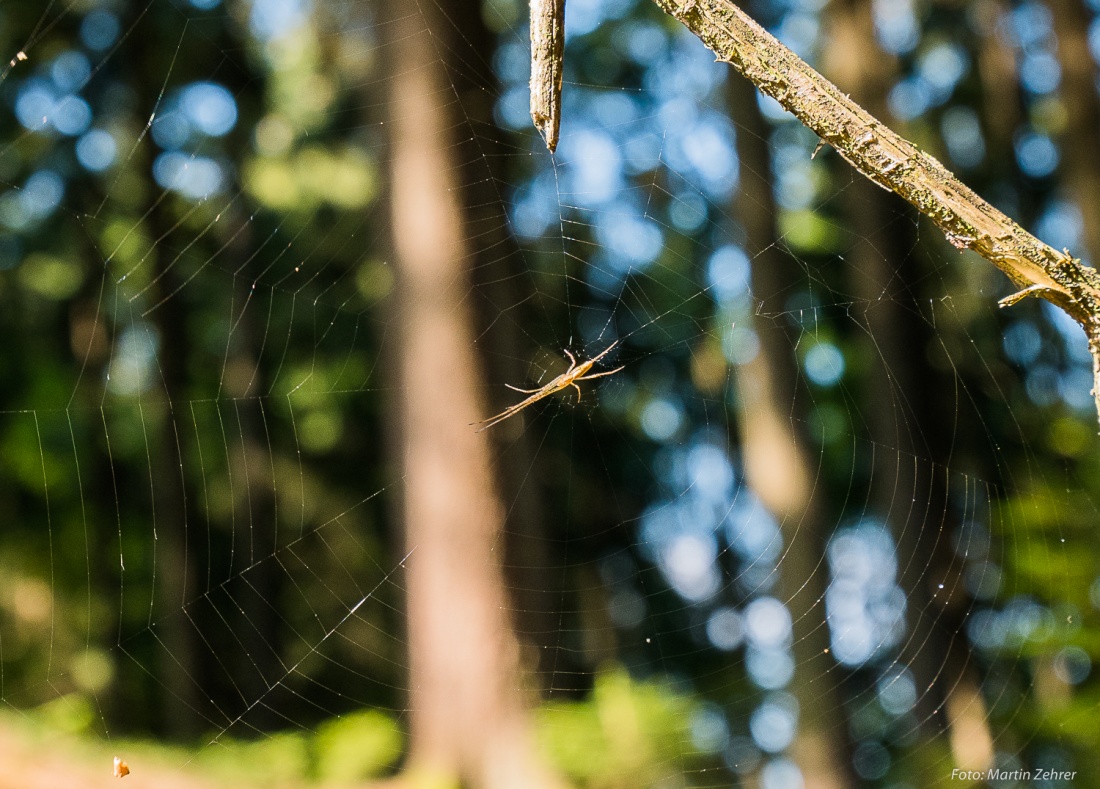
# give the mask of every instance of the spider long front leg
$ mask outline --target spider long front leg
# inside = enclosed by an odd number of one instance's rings
[[[509,407],[503,411],[476,424],[483,425],[476,432],[481,432],[509,418],[534,402],[532,398]]]
[[[533,389],[525,389],[513,386],[509,384],[505,384],[506,388],[508,388],[518,392],[524,393],[531,394],[542,391],[545,387],[541,387]]]
[[[474,432],[479,433],[503,421],[513,415],[516,412],[500,413],[495,417],[488,420],[484,420],[481,427]]]
[[[620,367],[612,370],[582,376],[575,379],[577,381],[583,381],[611,375],[621,371],[626,367],[621,365]]]
[[[618,345],[618,340],[613,342],[599,354],[590,360],[591,364],[595,364],[599,361]]]
[[[614,374],[625,368],[622,366],[613,370],[598,373],[581,375],[573,379],[570,383],[578,392],[578,404],[581,400],[581,390],[577,383],[580,381],[585,381]]]

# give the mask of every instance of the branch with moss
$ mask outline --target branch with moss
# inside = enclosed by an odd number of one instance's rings
[[[1066,250],[1059,252],[1038,239],[959,181],[940,162],[878,121],[761,27],[730,0],[654,0],[665,11],[685,25],[721,59],[731,65],[811,129],[866,177],[903,197],[938,225],[951,244],[960,249],[971,249],[1001,269],[1021,291],[999,302],[1007,307],[1030,295],[1045,298],[1066,311],[1085,329],[1093,359],[1093,393],[1100,416],[1100,273],[1083,265]]]
[[[762,91],[783,106],[869,179],[903,197],[939,226],[951,244],[960,249],[971,249],[1000,268],[1020,290],[999,303],[1006,308],[1031,295],[1045,298],[1071,315],[1085,330],[1093,360],[1093,394],[1100,416],[1100,274],[1071,256],[1068,250],[1058,251],[1045,244],[963,184],[936,159],[890,130],[798,57],[729,0],[653,0],[696,35],[723,61],[728,62]]]

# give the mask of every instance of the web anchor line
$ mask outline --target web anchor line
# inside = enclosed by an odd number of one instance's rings
[[[299,660],[286,671],[280,680],[272,684],[250,704],[247,708],[231,721],[206,746],[217,744],[222,736],[238,723],[250,712],[261,703],[273,690],[281,685],[283,681],[292,674],[309,658],[317,652],[321,645],[333,635],[369,600],[385,585],[394,574],[398,568],[403,568],[406,562],[416,550],[415,546],[404,555],[395,568],[387,573],[373,588],[348,610],[346,614],[315,643],[309,649]],[[190,763],[195,757],[195,753],[186,763]]]

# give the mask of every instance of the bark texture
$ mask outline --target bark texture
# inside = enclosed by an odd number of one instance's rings
[[[564,49],[564,22],[565,0],[530,0],[531,57],[530,110],[534,125],[542,135],[549,150],[553,153],[558,143],[560,123]]]
[[[779,102],[870,180],[904,198],[936,223],[956,248],[973,250],[997,266],[1022,290],[1000,303],[1008,307],[1027,295],[1042,296],[1066,311],[1085,328],[1094,361],[1094,393],[1100,415],[1100,273],[1083,265],[1067,251],[1059,252],[1040,241],[956,179],[939,161],[893,132],[791,52],[729,0],[654,0],[661,8],[684,24],[723,60],[730,63],[762,91]]]

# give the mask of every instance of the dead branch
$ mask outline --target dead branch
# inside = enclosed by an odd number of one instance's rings
[[[560,124],[564,47],[564,18],[565,0],[530,0],[531,75],[530,88],[530,111],[534,125],[543,137],[550,152],[554,152],[558,141]]]
[[[956,248],[973,250],[1003,271],[1021,291],[1001,303],[1010,306],[1029,294],[1047,299],[1070,314],[1085,330],[1094,362],[1094,396],[1100,416],[1100,274],[1063,251],[1052,249],[964,185],[937,160],[886,127],[788,49],[729,0],[654,0],[662,9],[685,25],[724,61],[730,63],[764,93],[771,96],[874,183],[899,194],[936,223]]]

